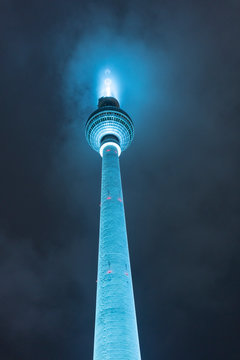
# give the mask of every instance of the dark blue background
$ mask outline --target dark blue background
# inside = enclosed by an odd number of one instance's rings
[[[90,149],[84,137],[84,124],[89,114],[96,108],[99,74],[110,66],[118,84],[120,104],[135,121],[136,136],[133,145],[120,156],[140,341],[143,359],[186,360],[238,360],[240,356],[239,269],[239,127],[240,53],[239,2],[235,0],[221,1],[61,1],[2,1],[0,14],[0,62],[1,66],[0,89],[1,114],[0,121],[0,285],[0,359],[5,360],[79,360],[92,359],[94,322],[101,167],[100,157]]]

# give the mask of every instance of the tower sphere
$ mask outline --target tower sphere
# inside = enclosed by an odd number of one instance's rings
[[[131,143],[133,139],[134,133],[134,128],[133,123],[131,119],[127,113],[120,108],[118,101],[113,97],[101,97],[98,102],[98,109],[91,114],[87,121],[85,128],[85,132],[87,140],[89,144],[94,150],[98,152],[102,155],[102,149],[105,144],[110,143],[114,143],[118,145],[118,154],[120,155],[121,151],[126,150]]]

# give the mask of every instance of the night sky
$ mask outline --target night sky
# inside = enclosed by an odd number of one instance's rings
[[[0,164],[1,168],[0,205],[0,360],[92,360],[93,346],[100,192],[101,158],[85,141],[84,126],[89,114],[96,109],[100,74],[107,66],[116,75],[120,105],[134,119],[136,134],[131,147],[121,155],[121,168],[142,360],[240,360],[240,240],[239,140],[240,90],[240,4],[238,0],[212,1],[150,1],[86,1],[74,0],[36,1],[2,0],[0,6],[0,100],[1,104],[0,131]]]

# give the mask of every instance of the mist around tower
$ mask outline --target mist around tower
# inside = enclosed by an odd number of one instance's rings
[[[85,122],[97,107],[107,69],[112,70],[109,77],[117,87],[114,95],[121,107],[134,121],[135,137],[129,148],[120,155],[124,202],[134,283],[135,304],[137,311],[142,360],[239,360],[240,290],[239,195],[239,104],[240,82],[239,69],[240,57],[239,0],[206,1],[135,1],[110,0],[96,1],[36,1],[2,0],[0,8],[1,50],[0,63],[1,74],[0,89],[1,108],[0,127],[0,340],[0,360],[91,360],[94,334],[97,257],[96,235],[99,228],[101,155],[88,146],[85,136]]]

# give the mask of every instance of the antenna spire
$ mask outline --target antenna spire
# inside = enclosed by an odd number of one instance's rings
[[[105,72],[105,78],[104,82],[105,86],[105,96],[110,97],[112,94],[111,87],[112,81],[110,77],[111,71],[112,70],[106,69]]]

